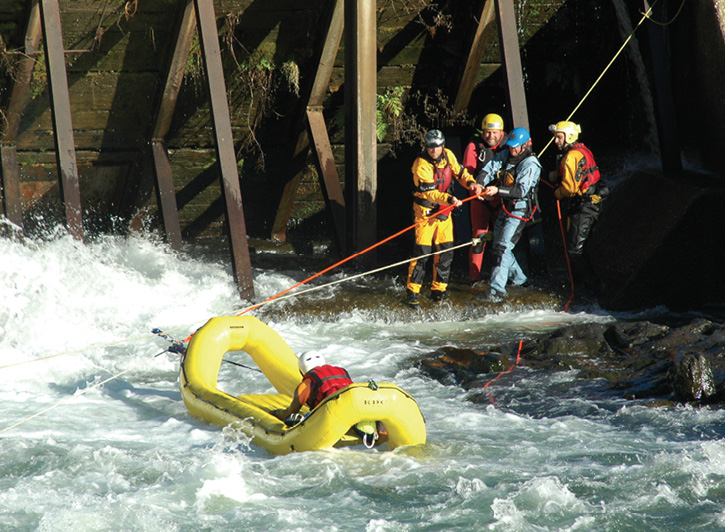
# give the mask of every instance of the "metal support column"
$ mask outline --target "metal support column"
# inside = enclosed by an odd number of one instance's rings
[[[165,82],[161,99],[158,106],[151,139],[151,153],[158,207],[159,207],[167,241],[173,249],[180,249],[182,243],[181,230],[170,163],[164,140],[169,130],[183,80],[185,65],[188,58],[196,24],[196,19],[193,0],[182,0],[181,10],[182,14],[179,24],[172,56],[167,68]]]
[[[345,248],[345,202],[339,176],[336,168],[327,130],[322,113],[322,106],[333,68],[344,26],[344,0],[334,0],[334,7],[305,110],[305,121],[308,127],[299,133],[293,156],[293,161],[306,156],[311,140],[314,146],[315,159],[326,204],[331,213],[339,251]],[[285,186],[272,229],[272,237],[283,242],[286,238],[286,227],[291,214],[294,199],[303,171],[299,171]]]
[[[346,220],[344,195],[335,163],[332,149],[322,111],[322,106],[329,83],[344,27],[344,0],[336,0],[329,28],[326,37],[315,78],[311,90],[306,112],[309,136],[313,143],[316,163],[327,207],[330,210],[337,238],[338,250],[343,251],[345,247]]]
[[[376,60],[376,0],[345,0],[345,98],[345,148],[346,182],[348,213],[348,240],[350,251],[364,249],[375,243],[377,239],[376,201],[377,187],[377,153],[376,120],[377,79]]]
[[[70,234],[79,240],[83,238],[82,216],[78,172],[77,168],[67,75],[58,0],[40,0],[40,6],[46,62],[56,149],[56,156],[60,180],[61,195],[65,210],[67,228]]]
[[[485,49],[490,39],[490,33],[493,23],[496,19],[496,12],[494,8],[495,0],[485,0],[475,35],[467,60],[453,107],[458,112],[464,111],[468,107],[474,87],[477,76]]]
[[[21,118],[27,104],[30,84],[35,63],[35,56],[39,49],[42,34],[41,25],[39,0],[32,0],[26,30],[24,42],[24,55],[20,60],[18,64],[7,111],[7,120],[3,134],[0,158],[0,175],[2,179],[3,201],[3,212],[7,219],[19,227],[23,228],[22,211],[22,200],[20,192],[20,182],[16,143]]]
[[[3,213],[8,220],[21,228],[23,227],[22,212],[22,200],[19,185],[19,170],[16,145],[0,145],[0,161],[1,167],[3,207]]]
[[[345,200],[334,158],[321,107],[313,108],[308,106],[307,113],[309,133],[314,143],[317,167],[321,180],[323,191],[327,205],[331,212],[339,250],[344,249],[345,239]]]
[[[226,218],[233,271],[242,298],[251,299],[254,295],[253,281],[241,192],[230,119],[215,16],[213,3],[207,0],[194,0],[200,40],[209,92],[212,121],[216,142],[217,161],[220,169],[223,195],[226,206]]]
[[[514,127],[523,127],[529,130],[529,123],[518,38],[518,34],[513,0],[497,0],[497,4],[500,39],[508,89]]]

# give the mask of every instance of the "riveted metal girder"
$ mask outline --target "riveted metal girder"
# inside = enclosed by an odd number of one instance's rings
[[[376,0],[345,0],[345,56],[346,61],[345,78],[345,141],[346,184],[348,213],[348,236],[349,250],[358,250],[369,247],[377,241],[376,199],[377,191],[377,148],[376,125],[377,72],[376,23]],[[367,260],[372,261],[374,257],[367,255]]]
[[[7,119],[3,133],[0,162],[0,174],[2,178],[3,202],[3,212],[8,220],[22,228],[23,224],[22,215],[22,198],[20,192],[20,181],[16,144],[16,140],[22,115],[27,104],[32,73],[35,65],[35,57],[40,45],[42,32],[41,25],[39,0],[33,0],[30,8],[24,43],[24,54],[18,63],[7,111]]]
[[[500,38],[508,88],[514,127],[523,127],[529,130],[529,123],[519,46],[517,26],[513,0],[497,0],[498,15]]]
[[[483,6],[477,29],[471,47],[464,70],[454,104],[454,109],[460,112],[466,110],[470,102],[476,79],[485,49],[490,39],[490,33],[493,23],[496,19],[495,0],[486,0]]]
[[[210,99],[211,112],[216,144],[217,161],[219,166],[223,195],[226,207],[226,221],[234,275],[242,298],[251,299],[254,295],[253,282],[241,193],[225,84],[217,29],[213,3],[207,0],[194,0],[202,53],[203,54]]]
[[[339,251],[345,247],[345,207],[344,196],[337,171],[322,111],[322,105],[328,87],[344,26],[344,0],[335,0],[330,22],[319,59],[318,65],[310,91],[305,113],[306,128],[299,132],[292,160],[298,160],[307,155],[311,137],[314,150],[316,163],[327,207],[331,213]],[[296,194],[304,169],[302,169],[285,185],[272,230],[272,237],[283,242],[286,238],[286,229],[291,213]]]
[[[333,155],[330,142],[321,108],[307,107],[307,115],[310,135],[313,140],[318,169],[322,177],[323,191],[328,207],[331,211],[332,216],[338,241],[339,249],[343,249],[345,238],[345,201]]]
[[[40,0],[40,9],[51,105],[51,111],[55,136],[56,156],[60,179],[61,195],[65,211],[67,228],[70,234],[79,240],[83,238],[81,203],[70,102],[58,0]]]
[[[163,142],[169,130],[183,80],[185,66],[190,52],[190,48],[196,26],[196,16],[193,0],[182,0],[180,4],[181,16],[179,21],[173,53],[167,67],[165,81],[154,124],[151,141],[151,152],[157,197],[157,201],[167,241],[173,249],[180,249],[182,242],[181,230],[172,173],[167,150]]]

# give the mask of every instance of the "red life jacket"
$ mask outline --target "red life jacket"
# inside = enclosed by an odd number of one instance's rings
[[[597,183],[600,179],[600,173],[593,156],[592,152],[584,144],[578,143],[573,145],[572,145],[570,149],[574,149],[582,153],[584,157],[579,162],[575,177],[576,181],[580,183],[580,190],[584,193],[591,186]]]
[[[307,403],[311,410],[320,403],[324,398],[345,387],[353,383],[347,371],[343,368],[327,365],[322,365],[314,368],[304,375],[304,379],[311,381],[311,393]]]
[[[443,155],[447,164],[442,168],[438,168],[437,164],[433,162],[434,172],[434,180],[435,188],[440,192],[448,192],[451,186],[452,180],[452,170],[447,155],[444,150]]]

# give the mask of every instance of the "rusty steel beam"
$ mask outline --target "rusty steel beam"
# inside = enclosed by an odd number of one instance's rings
[[[377,239],[377,162],[376,107],[377,90],[376,0],[345,0],[345,125],[345,167],[348,214],[348,251],[364,249],[375,243]],[[374,256],[366,256],[366,261],[374,261]]]
[[[469,105],[478,72],[485,49],[490,39],[490,33],[493,23],[496,19],[496,12],[494,8],[495,0],[485,0],[477,28],[466,63],[453,107],[455,111],[461,112],[465,110]]]
[[[50,99],[56,149],[56,157],[60,178],[61,196],[65,210],[67,229],[72,236],[78,239],[83,239],[82,214],[78,172],[77,168],[67,75],[58,0],[40,0],[40,6]]]
[[[185,67],[187,62],[196,27],[196,18],[193,0],[181,0],[184,5],[180,24],[178,30],[172,56],[167,69],[165,82],[161,100],[159,105],[152,135],[152,140],[163,140],[168,133],[183,81]]]
[[[153,173],[157,202],[166,239],[172,249],[181,249],[182,241],[181,229],[170,162],[164,140],[169,130],[183,80],[185,65],[189,55],[196,25],[196,18],[193,0],[181,0],[180,5],[182,14],[178,26],[173,51],[167,65],[165,80],[161,97],[157,107],[150,144]]]
[[[307,115],[310,135],[314,142],[317,166],[323,185],[323,192],[327,205],[331,212],[337,238],[338,249],[344,249],[345,241],[345,206],[344,195],[335,163],[330,142],[321,108],[307,108]]]
[[[0,175],[2,179],[2,211],[9,220],[21,228],[23,227],[22,210],[22,198],[20,192],[20,178],[16,147],[15,143],[19,129],[21,118],[27,104],[30,84],[35,63],[35,56],[39,49],[42,33],[39,0],[32,0],[26,30],[24,42],[24,54],[18,63],[7,110],[7,118],[3,132],[0,160]]]
[[[27,104],[30,84],[34,67],[36,62],[35,57],[40,47],[42,33],[39,0],[33,0],[30,10],[24,43],[24,54],[18,63],[8,107],[7,120],[3,136],[3,143],[14,142],[17,137],[21,118]]]
[[[176,250],[180,250],[182,245],[181,230],[174,188],[173,178],[166,147],[161,141],[152,140],[151,145],[154,173],[156,182],[157,200],[158,206],[162,213],[162,221],[167,241],[172,248]]]
[[[0,170],[2,179],[3,213],[8,220],[21,228],[23,227],[22,212],[22,200],[19,185],[19,169],[17,155],[17,151],[15,145],[2,145],[0,148],[0,162],[1,166]]]
[[[513,127],[523,127],[529,129],[529,123],[519,44],[513,0],[497,0],[497,5],[500,39],[508,89],[513,121]]]
[[[226,207],[226,223],[228,232],[233,272],[242,298],[249,299],[254,297],[253,281],[241,192],[236,159],[223,70],[213,3],[207,0],[194,0],[201,47],[209,92],[212,121],[216,142],[216,152],[221,175],[222,189]]]
[[[308,102],[308,106],[322,106],[329,84],[344,28],[344,0],[336,0],[331,20],[326,36]]]
[[[304,119],[308,119],[310,110],[321,107],[328,88],[331,75],[344,28],[344,0],[335,0],[333,11],[323,45],[313,83],[311,87]],[[304,173],[304,168],[285,184],[274,222],[271,235],[276,240],[285,241],[287,225],[291,214],[297,189]],[[302,128],[298,135],[293,155],[293,161],[306,156],[310,143],[307,129]],[[343,226],[339,227],[340,219],[334,214],[337,207],[328,202],[327,206],[333,213],[333,221],[336,233],[345,232],[344,223],[344,215],[342,220]],[[325,141],[314,142],[318,169],[324,165],[320,162],[328,158],[328,153],[320,153],[318,146],[323,146]],[[323,190],[326,200],[330,195],[330,191],[325,190],[327,180],[320,174]],[[324,136],[329,146],[329,141],[323,119]],[[344,239],[338,242],[340,250],[344,249]],[[338,179],[337,187],[341,188]],[[342,204],[344,210],[344,200]]]

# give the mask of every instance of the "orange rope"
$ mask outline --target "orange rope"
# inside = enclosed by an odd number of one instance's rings
[[[309,277],[253,306],[247,308],[235,316],[239,316],[256,309],[278,298],[296,288],[307,283],[312,280],[353,259],[364,254],[414,228],[419,225],[428,221],[442,214],[448,214],[453,210],[454,206],[450,205],[443,208],[434,214],[421,220],[374,244],[363,250],[353,254]],[[481,194],[469,196],[459,201],[464,203],[480,196]],[[183,342],[188,343],[195,333],[191,333]]]
[[[378,242],[359,252],[355,253],[340,261],[328,267],[285,290],[257,304],[246,309],[241,313],[236,315],[239,316],[257,308],[271,301],[304,284],[355,258],[364,254],[427,221],[442,214],[449,214],[455,206],[451,205],[443,208],[435,214],[425,218],[398,232]],[[468,201],[479,196],[470,196],[462,200],[461,203]]]

